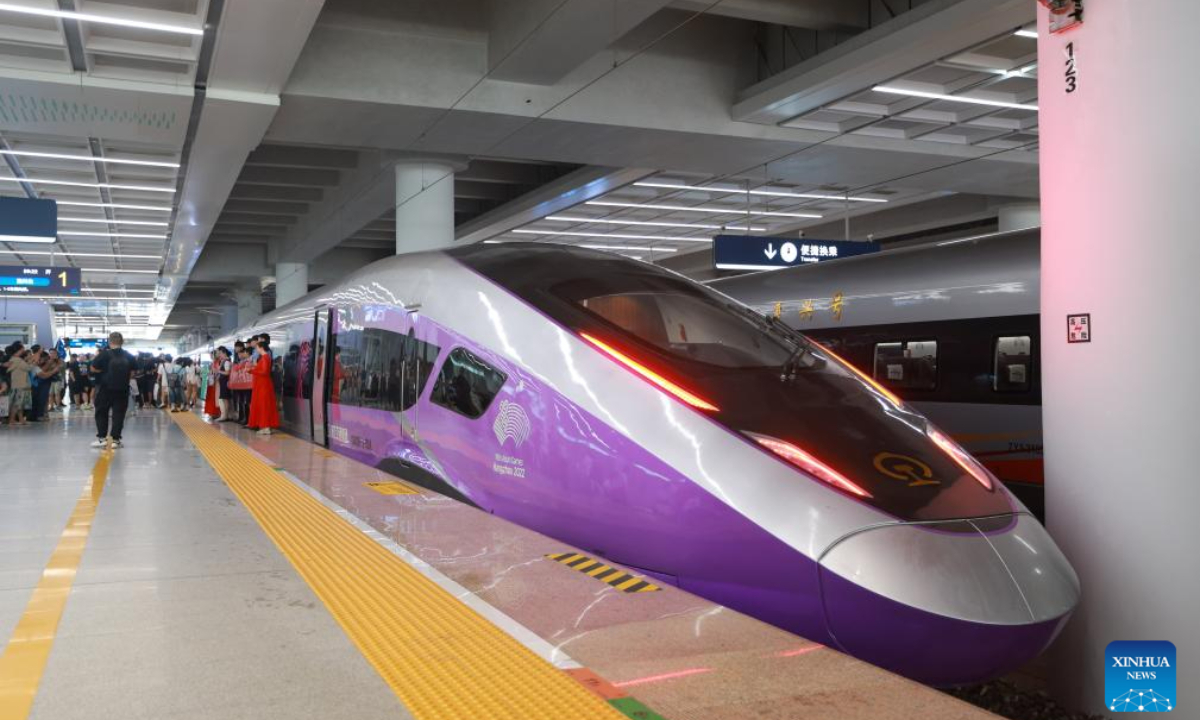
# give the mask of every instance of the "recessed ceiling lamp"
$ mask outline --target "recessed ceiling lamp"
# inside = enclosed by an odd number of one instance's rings
[[[37,236],[0,235],[0,242],[17,243],[34,243],[47,244],[55,242],[56,237]]]
[[[711,238],[642,235],[634,234],[602,233],[594,233],[570,231],[551,231],[516,229],[512,233],[551,236],[566,236],[595,238],[600,240],[611,239],[645,240],[668,241],[712,243]]]
[[[149,22],[117,17],[72,11],[35,7],[5,2],[0,4],[0,11],[73,20],[80,22],[113,25],[124,27],[198,36],[202,36],[204,31],[198,28],[163,23]]]
[[[716,186],[695,186],[679,183],[674,183],[659,181],[640,181],[633,183],[635,186],[668,189],[724,193],[748,194],[759,196],[843,201],[860,202],[885,203],[889,200],[877,198],[849,197],[837,195],[806,193],[760,188],[748,190],[741,188],[735,188]]]
[[[75,181],[52,180],[32,178],[20,178],[0,177],[0,181],[37,184],[95,188],[99,188],[164,193],[174,194],[176,189],[148,186],[127,185],[104,183],[94,183]]]
[[[673,248],[660,248],[633,246],[616,246],[588,244],[581,244],[579,247],[598,250],[622,251],[643,252],[668,252],[673,253],[678,251]]]
[[[978,105],[1037,111],[1038,105],[1016,103],[940,93],[934,93],[881,85],[873,87],[874,91],[890,94],[900,95]]]
[[[117,224],[167,227],[170,223],[163,221],[152,221],[112,220],[91,218],[59,217],[59,222],[97,223],[110,224],[108,223]]]
[[[724,225],[697,223],[678,223],[658,221],[643,221],[623,219],[603,219],[583,217],[553,216],[547,216],[542,220],[561,222],[590,223],[598,223],[618,225],[630,225],[717,230],[725,229],[751,231],[768,231],[766,227],[739,225]]]
[[[1021,37],[1027,38],[1038,39],[1038,33],[1036,30],[1023,29],[1015,31],[1014,35]]]
[[[134,160],[67,154],[14,150],[6,150],[0,149],[0,155],[52,159],[71,160],[91,163],[96,162],[111,164],[121,164],[156,167],[173,168],[179,168],[181,164],[172,162]]]
[[[654,209],[682,212],[695,212],[707,214],[725,214],[801,218],[819,219],[824,215],[807,213],[792,213],[755,210],[748,211],[739,209],[720,207],[716,208],[699,206],[683,206],[607,201],[594,200],[585,202],[586,205]]]
[[[111,203],[94,203],[56,200],[58,205],[105,208],[123,209],[170,213],[172,212],[172,207],[166,207]]]
[[[60,231],[57,235],[62,236],[103,237],[124,238],[155,239],[165,240],[167,236],[164,234],[140,234],[118,233],[88,232],[84,231]]]

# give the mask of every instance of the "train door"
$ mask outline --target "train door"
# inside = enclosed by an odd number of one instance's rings
[[[424,334],[419,312],[420,305],[405,308],[409,326],[405,338],[400,365],[400,394],[401,424],[404,437],[414,445],[419,445],[418,417],[419,413],[419,398],[422,389],[420,380],[422,363],[425,359],[425,343],[420,336]]]
[[[328,448],[328,438],[326,429],[327,407],[327,399],[329,395],[328,378],[330,374],[329,361],[329,337],[330,311],[329,307],[321,307],[316,310],[314,321],[313,357],[311,386],[312,390],[311,405],[311,435],[313,442]]]

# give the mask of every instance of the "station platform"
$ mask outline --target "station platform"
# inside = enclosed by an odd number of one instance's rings
[[[960,701],[672,587],[663,587],[569,546],[285,434],[260,437],[232,424],[210,424],[194,414],[148,411],[129,419],[119,451],[91,449],[95,425],[86,412],[69,412],[46,423],[0,431],[0,720],[99,718],[267,718],[570,719],[913,718],[969,720],[995,717]]]

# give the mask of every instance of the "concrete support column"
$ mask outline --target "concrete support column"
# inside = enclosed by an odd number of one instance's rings
[[[237,305],[231,306],[223,306],[220,311],[221,312],[220,321],[220,330],[222,334],[231,333],[239,327],[238,319],[239,313],[239,309]]]
[[[396,254],[402,254],[444,248],[452,245],[455,237],[454,206],[454,173],[465,169],[465,165],[441,159],[416,159],[409,161],[400,161],[395,167],[396,193]]]
[[[262,314],[261,309],[262,305],[261,292],[250,289],[238,289],[233,292],[237,306],[237,327],[243,327],[251,323]]]
[[[1041,225],[1041,207],[1039,203],[1022,203],[1005,205],[998,208],[998,231],[1007,232],[1035,228]]]
[[[308,293],[308,265],[303,263],[278,262],[275,266],[276,298],[276,308],[282,307]]]
[[[1039,6],[1040,167],[1043,217],[1041,300],[1047,527],[1078,572],[1082,585],[1081,605],[1059,640],[1051,664],[1056,696],[1070,707],[1113,716],[1105,690],[1106,646],[1111,641],[1172,641],[1178,649],[1178,709],[1191,718],[1200,712],[1200,625],[1194,613],[1200,585],[1195,552],[1200,545],[1200,486],[1196,474],[1200,429],[1198,420],[1200,336],[1187,320],[1200,304],[1200,246],[1195,237],[1200,218],[1195,179],[1200,153],[1195,126],[1200,99],[1187,80],[1200,62],[1200,46],[1193,37],[1200,24],[1200,4],[1194,0],[1109,0],[1087,3],[1083,26],[1058,36],[1049,34],[1047,10]],[[1068,317],[1090,313],[1088,342],[1068,343]],[[1144,124],[1147,109],[1153,111],[1153,126]]]

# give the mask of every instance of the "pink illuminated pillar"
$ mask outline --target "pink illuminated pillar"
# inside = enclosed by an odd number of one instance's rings
[[[1060,35],[1049,34],[1049,11],[1039,6],[1039,83],[1042,214],[1042,347],[1048,528],[1080,574],[1083,603],[1053,650],[1054,692],[1067,706],[1110,715],[1104,687],[1105,648],[1113,640],[1169,640],[1178,647],[1178,713],[1200,719],[1200,406],[1200,331],[1193,320],[1200,311],[1200,42],[1200,0],[1087,0],[1083,25]],[[1069,342],[1069,316],[1088,315],[1086,342]],[[1082,319],[1076,318],[1076,341],[1084,340]]]

